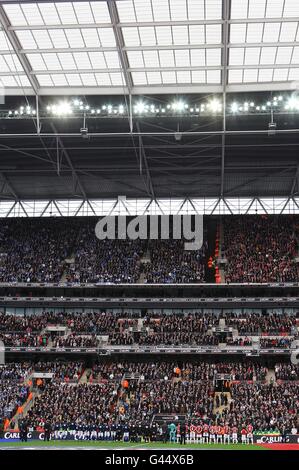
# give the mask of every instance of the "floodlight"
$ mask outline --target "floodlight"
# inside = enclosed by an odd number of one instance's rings
[[[231,106],[231,112],[234,113],[238,112],[238,103],[234,102],[233,102]]]
[[[172,104],[172,108],[174,111],[178,111],[179,112],[183,111],[185,107],[185,103],[181,101],[177,101]]]
[[[70,103],[65,101],[61,102],[60,101],[57,105],[53,105],[51,110],[53,114],[60,116],[65,116],[72,113],[72,109]]]
[[[142,114],[145,110],[145,105],[144,103],[140,101],[141,102],[138,102],[135,106],[135,112],[139,114]]]
[[[208,105],[211,111],[215,113],[216,112],[221,111],[221,104],[217,99],[213,99],[210,103],[209,101],[209,105]]]

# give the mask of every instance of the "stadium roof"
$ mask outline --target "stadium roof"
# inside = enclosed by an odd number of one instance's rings
[[[78,94],[84,90],[84,94],[121,94],[129,91],[134,94],[198,92],[221,92],[226,86],[228,91],[268,90],[271,83],[271,90],[286,89],[299,79],[299,2],[294,0],[136,0],[55,2],[43,1],[36,3],[26,0],[21,2],[2,0],[0,6],[0,81],[8,94],[40,93],[45,95],[54,94]]]
[[[4,87],[5,103],[0,106],[0,200],[42,200],[113,198],[122,195],[132,198],[207,198],[241,198],[270,197],[295,198],[299,193],[298,120],[299,103],[297,87],[299,72],[299,0],[125,0],[57,2],[0,0],[0,83]],[[44,114],[47,105],[59,100],[71,100],[76,97],[93,107],[122,106],[130,109],[130,116],[89,116],[85,123],[88,128],[89,138],[81,138],[82,115],[61,118]],[[168,107],[175,99],[187,103],[190,109],[217,98],[222,105],[220,112],[197,114],[179,113],[175,116],[161,113],[140,116],[132,115],[132,108],[140,99],[154,107]],[[272,105],[262,112],[259,104],[256,112],[226,113],[233,100],[261,103],[272,102],[278,89],[286,101],[293,96],[296,103],[294,113],[272,110]],[[36,110],[36,115],[3,117],[3,111],[29,105]],[[273,117],[278,128],[268,136],[268,126]]]

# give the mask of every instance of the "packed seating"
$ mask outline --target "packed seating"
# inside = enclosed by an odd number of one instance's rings
[[[225,320],[226,325],[237,329],[240,335],[257,335],[261,334],[274,335],[291,334],[293,328],[296,328],[297,324],[297,319],[295,315],[271,313],[265,315],[253,312],[252,313],[244,315],[233,313],[228,313],[222,316]]]
[[[74,259],[74,263],[68,266],[66,273],[68,281],[83,283],[89,282],[102,283],[136,283],[140,275],[140,259],[145,247],[145,241],[139,240],[134,241],[130,240],[106,240],[100,241],[95,235],[96,220],[92,219],[84,223],[78,231],[73,247]]]
[[[35,399],[34,406],[29,410],[27,418],[29,426],[35,428],[42,428],[45,421],[49,421],[58,425],[63,423],[75,426],[80,424],[89,425],[96,425],[108,418],[116,418],[114,411],[117,399],[117,391],[114,384],[96,384],[92,386],[85,384],[69,385],[66,383],[55,382],[48,385],[40,396]]]
[[[226,340],[226,345],[229,346],[242,346],[240,347],[247,346],[251,346],[252,344],[252,339],[251,339],[248,337],[239,337],[235,338],[229,337]]]
[[[222,246],[222,253],[227,260],[225,272],[225,282],[248,283],[287,282],[298,281],[298,269],[294,259],[296,255],[297,247],[296,239],[294,233],[294,217],[290,216],[283,217],[249,216],[237,216],[224,218],[224,246]]]
[[[275,374],[276,380],[287,381],[299,381],[299,365],[280,363],[282,364],[276,364],[275,369]]]
[[[156,333],[149,334],[142,334],[138,339],[137,343],[141,345],[158,345],[173,346],[186,345],[190,346],[197,345],[213,345],[215,346],[219,344],[219,339],[217,336],[193,332],[186,332]]]
[[[24,384],[24,379],[29,371],[53,373],[53,377],[42,380],[34,385],[40,390],[26,416],[29,427],[36,430],[43,429],[45,422],[50,422],[53,429],[93,429],[104,424],[114,425],[126,423],[129,427],[134,423],[144,422],[150,426],[155,416],[160,414],[185,415],[187,420],[213,424],[225,423],[231,427],[251,424],[254,428],[265,431],[276,429],[281,432],[296,428],[298,411],[298,367],[287,364],[276,364],[275,369],[277,383],[265,383],[267,368],[256,362],[180,362],[108,362],[103,360],[96,363],[90,368],[82,362],[43,362],[28,364],[10,364],[0,367],[0,407],[1,415],[11,417],[18,406],[22,405],[28,395],[28,389]],[[215,378],[218,374],[230,374],[229,384],[230,398],[223,394],[221,399],[215,393]],[[221,405],[225,406],[221,414],[215,410]],[[80,380],[85,369],[86,375],[84,382]]]
[[[266,315],[255,313],[248,315],[229,313],[168,313],[115,312],[96,311],[86,312],[68,311],[64,312],[54,311],[45,311],[40,313],[23,315],[5,314],[0,314],[0,338],[6,346],[41,347],[95,347],[101,344],[120,345],[128,345],[155,346],[159,345],[174,346],[187,345],[191,346],[198,345],[217,346],[220,342],[230,346],[252,346],[252,336],[261,336],[260,346],[264,348],[289,348],[298,334],[297,320],[296,315],[271,313]],[[221,335],[217,331],[220,319],[225,320],[225,325],[238,331]],[[63,327],[59,332],[51,330],[51,326]]]
[[[47,362],[39,362],[32,364],[32,369],[36,372],[40,372],[44,373],[49,372],[54,375],[54,380],[60,382],[77,382],[82,375],[85,369],[85,364],[81,361],[66,361]]]
[[[52,347],[61,348],[84,348],[97,347],[98,343],[98,338],[94,335],[88,335],[90,336],[82,335],[71,334],[67,336],[61,336],[55,337],[52,343]]]
[[[12,418],[16,411],[18,406],[22,405],[28,396],[29,392],[29,387],[23,382],[30,369],[30,365],[26,363],[10,363],[12,364],[0,365],[0,423],[4,418],[8,419]]]
[[[205,274],[205,270],[207,246],[207,241],[200,250],[188,251],[184,250],[184,240],[153,240],[149,242],[150,262],[143,264],[144,283],[196,283],[204,281]]]
[[[184,249],[184,240],[98,240],[95,234],[96,217],[84,218],[71,218],[11,219],[2,224],[0,231],[0,282],[43,282],[56,283],[62,280],[77,283],[135,283],[139,282],[152,283],[194,283],[205,282],[207,259],[209,248],[209,235],[205,235],[206,239],[201,250],[188,251]],[[298,270],[295,260],[297,250],[295,218],[291,216],[270,217],[260,216],[224,218],[224,240],[221,247],[221,253],[227,260],[225,271],[226,282],[286,282],[298,280]],[[144,253],[148,254],[148,262],[141,262]]]
[[[78,220],[56,219],[13,219],[1,224],[0,233],[0,282],[59,282],[63,274],[65,267],[65,260],[70,252],[79,222]]]
[[[263,348],[270,348],[268,349],[275,348],[280,348],[285,349],[290,347],[293,341],[293,338],[279,338],[275,337],[277,338],[261,338],[260,341],[260,347]]]
[[[228,421],[230,425],[237,425],[241,422],[247,424],[254,424],[254,429],[261,429],[265,431],[275,428],[284,433],[286,429],[290,430],[297,427],[297,419],[299,410],[298,403],[298,397],[299,387],[294,384],[283,384],[279,385],[267,384],[249,384],[240,383],[232,385],[231,390],[232,401],[229,410],[224,412],[224,418]]]
[[[3,341],[4,345],[10,347],[12,346],[17,347],[46,347],[48,344],[48,336],[45,334],[41,335],[34,333],[28,333],[7,333],[6,334],[0,333],[0,340]]]

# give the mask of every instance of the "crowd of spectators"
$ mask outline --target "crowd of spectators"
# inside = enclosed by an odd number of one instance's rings
[[[65,260],[70,252],[79,223],[79,220],[55,219],[19,219],[15,218],[1,224],[0,233],[0,282],[59,282],[65,269]]]
[[[20,405],[25,401],[29,394],[29,387],[23,382],[30,369],[30,365],[25,363],[24,364],[18,363],[13,363],[11,364],[0,365],[0,423],[4,419],[11,419]]]
[[[174,332],[143,334],[139,337],[137,341],[139,345],[158,345],[173,346],[186,345],[190,346],[197,345],[206,345],[217,346],[219,343],[219,337],[211,334],[205,334],[193,332],[190,332]]]
[[[256,362],[247,361],[243,363],[229,362],[212,363],[208,362],[108,362],[102,360],[93,365],[91,369],[87,368],[85,382],[78,382],[86,367],[84,362],[43,362],[20,365],[12,363],[0,367],[0,416],[11,418],[16,411],[17,407],[22,405],[28,396],[29,388],[24,383],[24,379],[30,371],[52,373],[53,377],[41,381],[40,390],[27,414],[26,418],[29,428],[42,429],[46,421],[57,427],[64,426],[71,429],[82,426],[98,426],[104,423],[125,423],[142,422],[151,423],[155,415],[160,414],[185,415],[187,420],[196,419],[218,425],[220,421],[239,428],[245,424],[251,424],[256,429],[264,430],[277,429],[282,432],[297,427],[298,411],[298,367],[287,364],[276,364],[275,369],[276,383],[265,383],[267,368]],[[223,393],[223,399],[215,400],[215,374],[229,374],[229,388],[231,400]],[[225,406],[222,414],[214,408],[221,405]]]
[[[232,399],[229,409],[225,411],[223,417],[228,421],[231,426],[239,424],[241,419],[244,424],[254,424],[254,428],[266,431],[276,428],[283,433],[288,430],[298,427],[298,420],[299,404],[298,397],[299,387],[295,384],[266,384],[256,383],[254,384],[242,383],[231,385],[230,391]]]
[[[200,250],[186,251],[184,248],[184,240],[152,240],[149,242],[150,262],[142,264],[144,280],[145,283],[196,283],[203,282],[205,278],[205,269],[207,249],[208,247],[207,241],[204,242],[203,246]]]
[[[34,333],[0,333],[0,340],[3,341],[4,345],[8,347],[47,347],[48,343],[48,336],[45,334],[41,335]]]
[[[276,380],[287,381],[299,381],[299,366],[294,364],[290,364],[283,363],[279,364],[275,364],[275,374]]]
[[[86,312],[72,311],[61,312],[51,311],[44,311],[39,313],[22,315],[8,314],[0,314],[0,338],[6,346],[51,347],[95,347],[107,342],[111,345],[164,345],[168,346],[191,345],[205,345],[216,346],[222,343],[232,346],[252,346],[252,336],[261,336],[261,347],[290,347],[292,340],[298,333],[297,320],[295,315],[273,313],[265,315],[258,313],[252,313],[246,316],[242,314],[228,313],[168,313],[115,312],[95,311]],[[225,326],[236,329],[239,336],[222,335],[218,327],[221,319],[225,319]],[[65,327],[63,336],[58,336],[58,332],[50,331],[52,326]],[[276,341],[274,336],[279,336]]]
[[[53,339],[52,343],[52,347],[57,348],[92,348],[97,347],[98,343],[98,338],[94,335],[77,335],[74,333],[66,336],[57,336]]]
[[[290,348],[291,345],[293,341],[293,338],[287,338],[283,337],[281,338],[275,337],[277,338],[260,338],[260,347],[263,348],[277,348],[286,349]]]
[[[82,375],[85,369],[85,364],[81,361],[69,361],[65,362],[59,361],[53,362],[45,361],[32,364],[32,369],[36,372],[48,373],[52,373],[55,381],[60,382],[77,382]]]
[[[175,332],[186,333],[190,332],[205,333],[214,326],[219,325],[219,316],[213,313],[207,314],[203,314],[197,312],[190,314],[152,314],[144,318],[143,323],[143,327],[148,327],[156,333],[170,333]]]
[[[117,415],[115,411],[118,398],[117,388],[114,384],[106,383],[90,385],[85,383],[74,384],[60,383],[56,381],[47,385],[42,394],[35,399],[33,407],[28,411],[27,420],[29,427],[38,428],[42,428],[44,423],[47,421],[57,425],[65,423],[77,425],[96,425],[109,418],[116,419]]]
[[[286,335],[291,333],[293,328],[296,328],[297,324],[297,319],[295,315],[272,313],[265,315],[253,312],[252,313],[245,315],[234,313],[228,313],[222,316],[225,320],[226,325],[237,329],[240,335],[281,335],[285,334]]]
[[[222,251],[223,255],[228,261],[225,266],[225,282],[246,283],[287,282],[298,281],[298,269],[294,259],[296,255],[297,247],[296,239],[294,233],[294,218],[291,216],[259,216],[237,216],[224,218],[224,243],[222,247]]]
[[[242,346],[240,347],[246,346],[244,347],[251,346],[252,344],[252,339],[248,337],[234,337],[236,338],[231,337],[227,337],[225,342],[227,346]]]
[[[84,218],[63,218],[17,219],[5,220],[0,229],[0,282],[58,282],[62,280],[77,283],[134,283],[142,281],[146,283],[194,283],[205,282],[205,268],[207,264],[208,248],[208,236],[200,250],[188,251],[184,249],[185,240],[100,240],[95,236],[96,217]],[[227,282],[290,282],[298,280],[298,270],[295,260],[297,249],[295,219],[291,216],[270,217],[262,216],[236,216],[224,219],[224,241],[221,248],[222,254],[228,261],[225,265],[225,278]],[[146,251],[150,252],[148,262],[140,262]]]
[[[73,246],[74,262],[68,266],[66,273],[67,280],[71,282],[86,283],[90,282],[97,283],[135,283],[139,280],[140,272],[140,260],[146,245],[144,240],[99,240],[95,235],[96,220],[92,219],[85,222],[79,229]]]
[[[229,374],[232,381],[251,381],[255,380],[263,382],[265,380],[268,370],[265,366],[255,363],[247,362],[249,363],[240,363],[225,362],[216,364],[216,369],[218,373],[223,374]]]

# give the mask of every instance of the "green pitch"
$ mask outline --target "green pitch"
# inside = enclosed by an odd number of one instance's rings
[[[112,450],[141,449],[159,449],[164,450],[172,449],[183,450],[185,449],[204,450],[266,450],[265,448],[255,445],[229,444],[231,445],[211,444],[190,444],[182,445],[175,443],[170,443],[164,444],[159,442],[143,443],[135,443],[100,441],[54,441],[46,442],[35,440],[33,440],[26,443],[18,441],[16,442],[0,442],[0,449],[19,448],[32,448],[30,449],[39,448],[66,449],[68,448],[75,449],[83,448]]]

